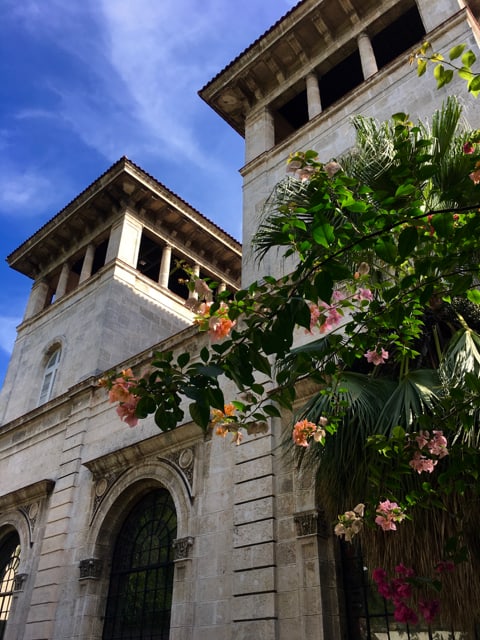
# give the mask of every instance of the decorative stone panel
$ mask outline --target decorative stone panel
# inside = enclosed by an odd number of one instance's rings
[[[189,537],[180,538],[173,541],[174,557],[175,561],[187,559],[189,556],[190,549],[193,545],[194,540],[192,536],[187,536]]]
[[[19,592],[23,591],[24,584],[28,576],[28,574],[24,573],[17,573],[14,578],[13,585],[13,591],[15,592]]]
[[[79,580],[89,579],[96,579],[100,578],[102,569],[102,561],[97,558],[89,558],[83,560],[79,562],[80,575]]]
[[[313,535],[317,535],[323,538],[329,538],[329,528],[325,519],[325,515],[322,510],[314,509],[316,510],[307,511],[295,514],[294,515],[294,519],[296,527],[297,537],[300,537]]]

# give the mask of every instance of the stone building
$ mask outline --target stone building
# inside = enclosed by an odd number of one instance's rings
[[[245,138],[244,195],[244,263],[241,277],[239,244],[127,158],[122,158],[8,257],[9,265],[34,281],[0,399],[0,639],[21,640],[160,638],[174,640],[285,640],[357,638],[351,618],[369,614],[347,605],[348,576],[343,576],[339,550],[322,515],[311,477],[298,475],[279,454],[282,420],[272,420],[270,433],[245,439],[237,448],[223,438],[206,438],[197,426],[187,421],[172,432],[161,433],[150,418],[131,430],[121,422],[96,380],[106,369],[127,367],[142,372],[156,350],[197,353],[208,340],[194,328],[185,300],[190,295],[181,282],[184,264],[231,290],[260,276],[279,273],[283,266],[271,259],[254,268],[247,250],[266,196],[284,173],[285,160],[291,150],[315,148],[325,160],[342,153],[353,141],[347,118],[357,112],[384,118],[403,107],[414,117],[426,115],[443,99],[431,80],[419,80],[406,62],[409,52],[425,38],[442,51],[461,41],[475,48],[480,10],[479,1],[425,0],[303,0],[200,90],[200,96]],[[465,97],[467,114],[476,127],[479,119]]]

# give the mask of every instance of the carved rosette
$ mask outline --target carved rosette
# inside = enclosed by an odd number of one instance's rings
[[[79,562],[80,575],[79,580],[89,579],[97,579],[100,577],[102,568],[102,561],[97,558],[89,558],[83,560]]]
[[[165,458],[176,465],[181,471],[188,481],[191,489],[193,482],[194,465],[195,459],[194,450],[191,448],[186,448],[182,450],[174,453]]]
[[[297,537],[317,535],[323,538],[327,538],[329,534],[329,529],[325,519],[325,515],[323,511],[316,509],[315,510],[307,511],[295,514],[294,515],[294,519],[297,533]]]
[[[193,537],[187,536],[189,537],[180,538],[173,541],[174,556],[174,560],[183,560],[188,558],[190,549],[193,545],[194,540]]]

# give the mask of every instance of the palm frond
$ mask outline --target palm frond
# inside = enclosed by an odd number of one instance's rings
[[[387,434],[396,426],[401,426],[408,430],[418,417],[431,412],[439,401],[441,392],[440,378],[437,370],[431,369],[418,369],[410,372],[399,380],[396,387],[385,404],[378,418],[379,432]]]

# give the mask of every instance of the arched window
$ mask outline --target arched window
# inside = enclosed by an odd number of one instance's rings
[[[14,579],[19,564],[20,556],[20,543],[18,534],[12,531],[0,544],[0,640],[4,637],[5,630],[10,610],[12,597],[14,589]]]
[[[57,347],[50,355],[44,370],[44,375],[39,400],[39,405],[40,405],[46,402],[51,398],[53,389],[60,360],[61,352],[61,348]]]
[[[158,489],[149,493],[138,502],[127,517],[119,533],[113,555],[109,590],[104,625],[103,640],[168,640],[169,636],[174,567],[173,562],[173,542],[176,537],[177,523],[175,507],[169,492],[164,489]]]

